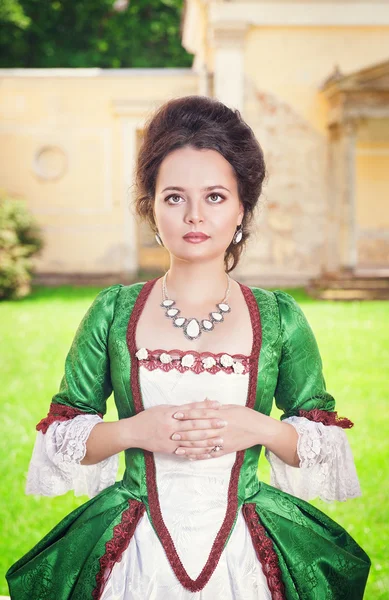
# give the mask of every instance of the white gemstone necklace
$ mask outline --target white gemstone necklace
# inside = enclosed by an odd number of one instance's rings
[[[166,282],[168,271],[164,274],[162,287],[163,295],[163,302],[159,305],[165,309],[165,316],[172,319],[174,326],[182,329],[186,338],[190,340],[195,340],[201,335],[202,331],[210,331],[214,329],[214,324],[224,321],[224,313],[227,313],[231,311],[229,304],[227,304],[227,300],[230,290],[230,276],[226,272],[228,283],[226,293],[222,301],[215,306],[219,309],[209,313],[209,319],[204,319],[200,321],[194,317],[186,318],[182,316],[178,316],[181,311],[178,308],[174,307],[175,301],[168,298]]]

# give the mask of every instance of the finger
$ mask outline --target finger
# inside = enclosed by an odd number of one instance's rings
[[[216,418],[214,419],[202,419],[191,419],[180,421],[179,427],[177,430],[178,435],[183,433],[181,432],[201,430],[208,429],[206,430],[218,429],[218,430],[223,428],[228,424],[227,422]]]
[[[171,437],[172,440],[180,443],[181,445],[183,442],[190,443],[196,443],[200,441],[206,442],[212,439],[221,439],[222,433],[220,429],[208,429],[194,430],[175,432]]]
[[[178,407],[175,412],[172,416],[176,418],[181,418],[174,416],[178,413],[182,413],[182,412],[194,409],[199,409],[201,404],[201,410],[208,408],[217,409],[221,407],[221,405],[218,401],[214,401],[206,399],[207,400],[202,401],[185,404]]]
[[[212,447],[216,445],[223,445],[223,438],[219,437],[214,437],[212,438],[193,440],[183,440],[179,441],[179,447],[192,448],[192,447],[197,448],[202,448],[210,446]]]
[[[220,418],[218,415],[219,410],[214,409],[210,408],[200,408],[196,407],[191,409],[183,409],[181,408],[173,414],[174,418],[180,421],[191,419],[205,419]]]
[[[210,458],[210,454],[213,454],[212,450],[214,446],[208,446],[210,447],[200,448],[193,448],[189,449],[179,448],[175,451],[175,454],[184,458],[188,458],[192,456],[196,457],[206,457]],[[179,452],[177,451],[180,450]]]

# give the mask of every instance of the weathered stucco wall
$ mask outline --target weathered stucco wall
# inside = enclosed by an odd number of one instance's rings
[[[137,148],[137,138],[149,113],[158,105],[172,96],[197,93],[197,76],[188,69],[158,69],[111,72],[91,70],[1,71],[0,124],[1,143],[0,186],[10,194],[26,199],[30,208],[43,228],[46,243],[44,251],[37,261],[37,269],[41,274],[48,273],[68,274],[131,273],[138,268],[139,254],[137,226],[131,206],[132,169]]]

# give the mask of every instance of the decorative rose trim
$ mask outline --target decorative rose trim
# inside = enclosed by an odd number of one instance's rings
[[[167,364],[171,363],[172,359],[172,358],[169,353],[163,352],[162,352],[159,358],[159,359],[163,364]]]
[[[299,416],[315,422],[320,422],[326,425],[334,425],[346,429],[353,427],[354,423],[347,418],[343,417],[338,417],[337,411],[327,411],[318,409],[314,409],[309,411],[299,410]]]
[[[209,580],[217,565],[235,520],[238,507],[238,485],[239,477],[244,458],[245,450],[236,452],[236,459],[232,468],[228,491],[228,498],[225,517],[212,546],[209,556],[199,576],[194,581],[187,573],[178,554],[169,531],[163,519],[158,494],[156,475],[156,466],[152,452],[144,450],[146,470],[146,481],[150,513],[153,525],[163,546],[167,557],[177,578],[185,588],[193,592],[202,590]],[[253,333],[253,343],[249,371],[248,389],[246,406],[252,409],[255,405],[259,358],[262,341],[262,332],[260,312],[254,294],[248,286],[239,283],[248,306],[250,314]],[[135,338],[136,326],[148,296],[157,280],[153,279],[145,283],[137,297],[129,320],[126,338],[130,357],[134,356],[136,352]],[[144,410],[139,379],[139,360],[131,367],[130,385],[136,414]]]
[[[234,362],[232,366],[235,373],[240,374],[244,372],[244,365],[241,364],[243,363],[235,362]]]
[[[100,568],[96,576],[96,586],[92,593],[93,600],[99,600],[102,594],[104,586],[110,576],[115,563],[120,561],[123,553],[128,546],[140,519],[143,515],[145,511],[145,507],[144,503],[133,499],[128,499],[129,506],[122,514],[121,522],[114,527],[112,539],[106,542],[104,555],[99,559]]]
[[[146,348],[142,347],[136,352],[135,356],[140,360],[147,359],[148,357],[148,351]]]
[[[178,349],[173,349],[169,351],[162,349],[158,349],[152,350],[142,347],[134,353],[143,366],[150,370],[160,369],[166,371],[173,369],[177,369],[181,372],[191,370],[198,374],[204,371],[214,374],[220,371],[231,373],[245,374],[249,372],[252,356],[248,355],[240,354],[229,355],[225,353],[214,353],[205,351],[201,352],[191,351],[185,351]]]
[[[64,421],[72,419],[77,416],[83,414],[96,414],[102,418],[103,418],[103,413],[88,413],[79,409],[65,405],[51,402],[47,416],[40,421],[36,426],[36,431],[41,431],[45,434],[48,428],[53,422],[58,421]]]
[[[216,361],[214,357],[210,356],[203,358],[202,361],[204,368],[205,369],[209,370],[210,369],[216,365]]]
[[[277,554],[274,549],[272,540],[268,536],[264,527],[260,522],[259,516],[256,511],[254,503],[248,503],[243,505],[242,510],[249,529],[257,556],[262,566],[263,571],[266,577],[268,586],[272,596],[272,600],[284,600],[286,599],[284,582],[282,580],[282,575]]]
[[[225,353],[219,358],[220,362],[224,367],[228,367],[233,365],[234,361],[233,357],[230,355]],[[248,356],[247,358],[249,358]]]
[[[187,367],[192,367],[194,364],[196,359],[194,355],[192,354],[186,354],[181,357],[181,362],[182,366]]]

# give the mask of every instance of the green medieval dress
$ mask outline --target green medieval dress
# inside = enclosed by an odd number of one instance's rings
[[[289,489],[287,472],[314,478],[318,468],[312,456],[321,452],[314,439],[299,468],[288,467],[266,450],[266,455],[275,468],[271,486],[257,478],[261,444],[207,461],[187,461],[181,457],[132,448],[126,449],[124,479],[106,484],[98,483],[93,497],[70,513],[28,552],[10,567],[6,575],[12,600],[181,600],[185,599],[262,600],[360,600],[363,596],[370,566],[369,556],[341,526]],[[322,440],[328,432],[334,441],[327,458],[320,467],[319,489],[332,479],[340,437],[353,423],[336,415],[334,398],[327,392],[317,342],[301,308],[289,293],[240,285],[250,313],[253,332],[252,352],[249,356],[191,352],[165,349],[137,349],[134,335],[142,309],[157,279],[130,285],[115,284],[99,292],[79,326],[65,362],[65,372],[58,392],[53,396],[48,415],[36,425],[42,443],[53,429],[86,417],[100,422],[106,412],[106,402],[112,391],[119,419],[129,418],[157,403],[184,404],[207,397],[228,403],[236,402],[269,416],[274,398],[283,418],[299,427],[306,424],[318,431]],[[338,487],[343,485],[341,472],[328,500],[357,496],[359,491],[339,496]]]

